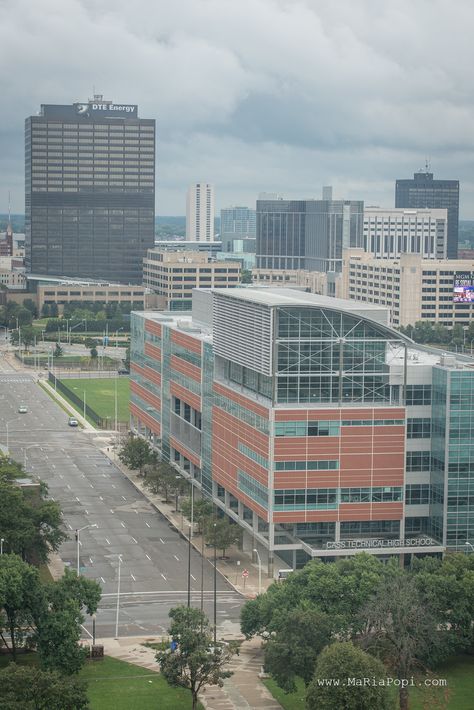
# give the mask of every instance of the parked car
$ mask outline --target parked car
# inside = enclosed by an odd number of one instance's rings
[[[71,427],[77,427],[78,425],[78,420],[74,417],[69,417],[68,421],[68,425]]]
[[[22,404],[21,404],[18,409],[18,412],[22,414],[26,413],[28,412],[28,408],[26,405]]]

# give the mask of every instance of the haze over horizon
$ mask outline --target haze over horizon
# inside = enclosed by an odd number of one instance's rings
[[[472,121],[474,99],[470,74],[474,52],[468,31],[460,34],[459,27],[473,26],[474,6],[467,0],[457,0],[455,11],[447,0],[401,0],[396,5],[368,0],[328,3],[321,0],[243,0],[237,4],[228,0],[183,0],[171,6],[163,1],[138,0],[131,6],[123,0],[14,0],[4,0],[2,7],[3,38],[1,48],[0,85],[4,102],[0,132],[2,167],[0,174],[0,211],[7,211],[8,191],[12,192],[12,212],[24,213],[24,118],[37,112],[41,103],[70,103],[87,100],[95,91],[116,102],[139,104],[139,116],[157,118],[156,214],[184,215],[186,189],[190,183],[203,179],[215,185],[217,210],[231,203],[253,205],[259,191],[276,192],[291,198],[320,197],[322,185],[333,184],[335,198],[364,199],[367,204],[393,207],[395,178],[409,178],[429,160],[435,177],[461,180],[460,219],[474,218],[474,181],[470,171],[474,149]]]

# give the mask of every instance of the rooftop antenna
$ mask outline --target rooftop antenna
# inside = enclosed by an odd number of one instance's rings
[[[11,225],[11,192],[9,189],[8,194],[8,224]]]
[[[425,162],[425,171],[426,173],[430,172],[431,166],[430,161],[430,157],[426,157]]]

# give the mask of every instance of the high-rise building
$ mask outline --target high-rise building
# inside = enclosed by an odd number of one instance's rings
[[[413,179],[400,179],[396,181],[395,202],[395,208],[432,208],[439,209],[446,208],[448,212],[447,245],[447,258],[457,258],[458,246],[459,214],[459,180],[439,180],[433,178],[433,174],[426,170],[415,173]]]
[[[386,307],[273,288],[195,290],[192,318],[147,312],[132,314],[131,371],[131,412],[133,429],[155,445],[194,487],[242,527],[244,550],[257,549],[271,576],[280,568],[299,567],[312,558],[331,560],[365,551],[381,557],[440,554],[447,550],[462,550],[474,536],[474,511],[465,500],[474,472],[474,420],[469,416],[474,403],[474,371],[465,357],[419,346],[388,325]]]
[[[214,241],[214,187],[207,183],[201,182],[193,185],[188,189],[186,211],[186,241]]]
[[[256,244],[257,268],[270,269],[302,269],[320,271],[340,271],[342,264],[342,248],[352,246],[361,246],[363,242],[363,217],[364,205],[363,201],[330,200],[278,200],[257,200],[257,239]]]
[[[256,228],[256,210],[246,207],[238,206],[221,209],[220,238],[222,242],[222,250],[225,252],[242,252],[246,251],[255,252]]]
[[[96,95],[87,103],[75,103],[71,105],[42,105],[40,113],[25,119],[25,169],[26,257],[27,271],[33,274],[105,279],[128,283],[142,283],[142,259],[154,242],[155,164],[155,120],[138,118],[138,106],[107,101],[100,95]]]
[[[366,252],[370,253],[379,258],[399,258],[402,253],[408,253],[419,254],[425,258],[437,258],[444,259],[447,255],[447,230],[448,218],[446,209],[419,209],[385,208],[365,207],[364,212],[364,239],[363,246]]]

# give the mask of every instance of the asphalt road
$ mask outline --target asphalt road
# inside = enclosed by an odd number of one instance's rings
[[[168,626],[168,611],[173,605],[187,602],[187,575],[188,543],[147,501],[99,449],[108,443],[99,433],[69,428],[67,424],[68,415],[26,374],[9,372],[5,366],[0,372],[0,443],[6,444],[6,425],[8,421],[9,447],[15,459],[26,463],[26,469],[48,483],[50,496],[61,504],[66,529],[71,536],[61,547],[60,554],[66,565],[76,567],[75,529],[88,525],[98,525],[80,532],[80,568],[82,574],[99,582],[103,590],[103,596],[97,616],[96,636],[114,637],[118,579],[119,555],[121,556],[119,634],[131,636],[162,634]],[[228,634],[239,631],[238,619],[243,600],[219,574],[217,580],[217,616],[219,632]],[[191,581],[192,605],[200,607],[201,556],[191,549]],[[213,620],[213,569],[211,563],[204,561],[204,610]],[[19,403],[28,405],[28,414],[18,414]],[[85,633],[90,635],[91,624],[89,619],[85,624]]]

